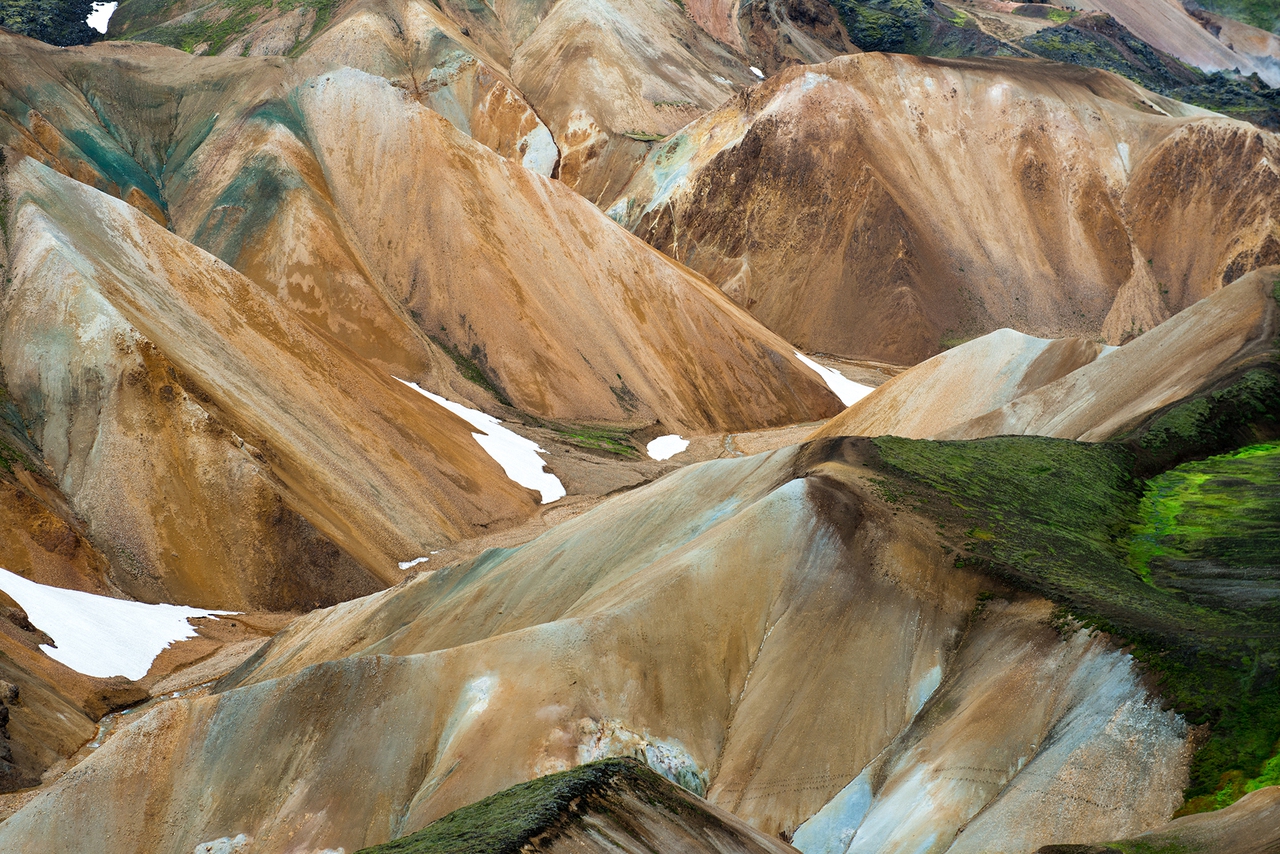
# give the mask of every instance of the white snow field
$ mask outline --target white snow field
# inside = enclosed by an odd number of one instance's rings
[[[821,365],[795,350],[796,357],[816,372],[843,403],[847,407],[874,391],[874,387],[858,383],[848,379],[837,371]]]
[[[173,642],[196,636],[196,632],[188,619],[236,613],[198,609],[184,606],[135,602],[39,584],[0,568],[0,589],[20,605],[33,625],[51,637],[55,646],[41,645],[41,649],[51,658],[84,675],[103,678],[119,675],[136,680],[145,676],[155,658]]]
[[[100,33],[105,33],[108,28],[108,23],[111,16],[118,6],[118,2],[94,2],[92,5],[92,12],[87,16],[86,21],[87,25]]]
[[[650,458],[656,460],[665,460],[686,450],[690,442],[677,434],[672,434],[658,437],[647,444],[646,449]]]
[[[555,474],[544,470],[545,462],[538,454],[546,452],[536,443],[505,428],[497,418],[448,400],[423,389],[415,383],[397,378],[396,379],[454,413],[481,431],[471,433],[477,442],[503,469],[508,478],[521,485],[540,492],[543,505],[565,497],[566,491]]]

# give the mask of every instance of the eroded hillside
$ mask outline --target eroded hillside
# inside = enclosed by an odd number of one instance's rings
[[[113,34],[142,38],[62,51],[0,31],[0,850],[329,854],[338,851],[1028,852],[1077,845],[1132,852],[1176,844],[1250,853],[1274,849],[1280,734],[1280,445],[1280,235],[1276,235],[1277,147],[1264,80],[1219,71],[1236,58],[1265,77],[1276,46],[1243,24],[1153,1],[1073,10],[1047,4],[669,0],[126,3],[112,20]],[[951,58],[864,53],[874,45]]]

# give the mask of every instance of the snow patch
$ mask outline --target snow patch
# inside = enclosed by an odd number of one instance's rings
[[[1126,175],[1131,171],[1130,154],[1130,148],[1128,144],[1120,141],[1117,145],[1117,151],[1120,157]]]
[[[108,23],[111,16],[118,7],[118,2],[93,2],[92,10],[85,20],[88,26],[100,33],[105,33],[108,28]]]
[[[196,636],[196,631],[188,621],[193,618],[235,613],[164,604],[148,604],[42,585],[0,568],[0,588],[20,605],[32,623],[52,638],[55,646],[41,645],[41,649],[51,658],[84,675],[104,678],[119,675],[136,680],[145,676],[155,658],[173,642]]]
[[[546,452],[536,443],[501,426],[499,419],[451,401],[423,389],[415,383],[398,380],[466,421],[482,432],[473,432],[472,436],[487,454],[500,464],[508,478],[520,485],[540,492],[542,504],[554,502],[566,495],[566,490],[554,474],[544,470],[545,462],[538,454]]]
[[[760,69],[754,66],[749,66],[750,70],[757,78],[764,79],[765,75]]]
[[[406,570],[430,560],[430,556],[423,556],[411,560],[398,562],[399,569]]]
[[[541,122],[520,140],[517,150],[523,152],[521,163],[524,167],[545,177],[550,177],[559,157],[559,152],[551,132]]]
[[[666,460],[677,454],[684,452],[689,446],[689,441],[676,434],[671,434],[656,438],[647,444],[646,449],[650,458],[656,460]]]
[[[798,351],[795,352],[796,357],[806,365],[816,372],[830,389],[842,402],[846,406],[850,406],[875,390],[873,387],[851,381],[835,370],[825,367],[810,359]]]

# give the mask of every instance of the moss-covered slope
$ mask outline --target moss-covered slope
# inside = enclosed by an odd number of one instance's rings
[[[929,0],[833,0],[852,41],[863,50],[945,57],[974,56],[1033,56],[1113,72],[1160,94],[1274,129],[1280,128],[1280,94],[1254,75],[1246,77],[1225,72],[1206,72],[1151,46],[1106,13],[1082,15],[1059,7],[1040,4],[1017,7],[1017,14],[1050,20],[1054,25],[1020,38],[1004,39],[985,30],[979,19],[960,9]]]
[[[763,835],[742,822],[681,789],[634,759],[605,759],[523,783],[452,812],[417,833],[363,850],[362,854],[516,854],[532,844],[540,851],[619,852],[651,847],[656,841],[667,843],[657,850],[727,854],[794,851],[789,845]]]
[[[1257,369],[1227,388],[1189,400],[1118,442],[1089,444],[1038,437],[1001,437],[971,441],[936,442],[885,437],[874,440],[885,476],[879,485],[886,499],[937,519],[940,531],[960,536],[956,565],[982,568],[1017,586],[1045,595],[1059,604],[1064,625],[1075,619],[1118,635],[1159,680],[1160,690],[1193,724],[1207,725],[1206,738],[1193,762],[1184,813],[1222,807],[1266,783],[1280,740],[1280,495],[1280,403],[1275,372]]]

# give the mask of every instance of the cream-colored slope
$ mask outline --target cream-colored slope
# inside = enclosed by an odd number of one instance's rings
[[[349,70],[325,75],[299,88],[295,96],[333,199],[387,295],[411,309],[426,332],[439,332],[488,371],[495,385],[521,410],[564,420],[630,422],[660,421],[674,431],[700,432],[736,425],[775,425],[822,417],[838,409],[838,402],[798,360],[787,343],[767,331],[713,287],[626,234],[575,193],[490,153],[380,79]]]
[[[961,784],[919,794],[899,825],[927,829],[936,814],[959,814],[996,799],[1000,774],[1012,778],[1003,796],[1016,805],[1015,787],[1043,793],[1042,813],[1003,852],[1062,838],[1074,821],[1095,828],[1145,828],[1162,819],[1185,785],[1185,724],[1149,705],[1128,658],[1083,634],[1062,642],[1045,620],[1049,606],[1024,602],[961,635],[984,579],[950,565],[929,526],[880,503],[864,477],[856,441],[846,440],[690,467],[607,503],[518,550],[490,552],[473,562],[416,577],[397,588],[310,615],[296,623],[208,699],[170,702],[127,729],[0,827],[0,846],[20,847],[34,840],[66,851],[187,852],[202,843],[245,835],[257,852],[354,849],[417,830],[436,817],[523,780],[607,755],[637,755],[770,835],[793,830],[825,805],[906,733],[935,732],[939,750],[915,770],[987,762],[993,768],[985,795]],[[1121,804],[1072,801],[1073,786],[1104,784],[1145,793]],[[1021,728],[1014,737],[968,706],[942,700],[972,695]],[[1036,708],[998,704],[1008,684],[1037,699]],[[1070,687],[1048,699],[1034,685],[1060,678]],[[1017,774],[1016,756],[1026,756],[1029,776]]]
[[[1120,845],[1141,850],[1203,851],[1215,854],[1270,854],[1280,849],[1280,787],[1271,786],[1250,793],[1222,810],[1183,817],[1132,839],[1123,841]],[[1098,843],[1096,850],[1115,850],[1104,843]],[[1040,854],[1067,854],[1042,848]]]
[[[1032,337],[1004,328],[965,343],[936,356],[888,380],[873,393],[854,404],[822,428],[819,435],[898,436],[910,438],[928,438],[983,414],[1099,358],[1104,346],[1077,338],[1049,340]]]
[[[1039,340],[1002,329],[950,350],[901,373],[819,429],[814,436],[897,435],[912,438],[956,439],[1024,433],[1099,442],[1118,435],[1160,409],[1239,374],[1258,361],[1270,358],[1280,322],[1274,291],[1280,268],[1270,266],[1246,275],[1123,346],[1106,350],[1080,339]]]
[[[885,851],[962,852],[1028,851],[1048,837],[1063,843],[1092,839],[1101,825],[1148,828],[1164,820],[1182,801],[1176,789],[1190,757],[1185,724],[1146,698],[1128,661],[1108,651],[1104,641],[1081,632],[1062,642],[1044,625],[1051,606],[1042,601],[999,601],[978,620],[951,667],[951,673],[913,724],[796,834],[792,843],[806,854],[860,854]],[[1110,762],[1132,750],[1128,761],[1146,765],[1135,773],[1109,774]],[[1110,804],[1125,804],[1125,816],[1108,815]],[[986,665],[992,659],[1009,663],[1003,670]]]
[[[812,67],[787,69],[680,131],[655,149],[615,203],[606,203],[611,216],[657,247],[703,273],[775,331],[807,351],[914,363],[940,351],[946,342],[1006,327],[1044,337],[1105,335],[1113,344],[1157,323],[1254,267],[1280,260],[1280,226],[1273,210],[1280,195],[1280,144],[1273,134],[1162,99],[1105,72],[1031,60],[938,59],[863,53]]]
[[[1271,359],[1280,321],[1280,312],[1274,296],[1280,268],[1272,267],[1255,271],[1104,357],[986,414],[939,433],[937,438],[971,438],[990,435],[1025,434],[1098,441],[1118,436],[1158,410],[1241,372],[1258,361]]]
[[[137,597],[226,606],[265,603],[279,607],[346,598],[399,578],[395,565],[429,546],[465,536],[481,526],[515,521],[535,509],[533,495],[512,483],[472,439],[470,426],[421,397],[287,310],[235,271],[161,228],[132,208],[26,158],[11,169],[13,283],[6,296],[1,354],[8,386],[66,494],[114,565],[114,582]]]

